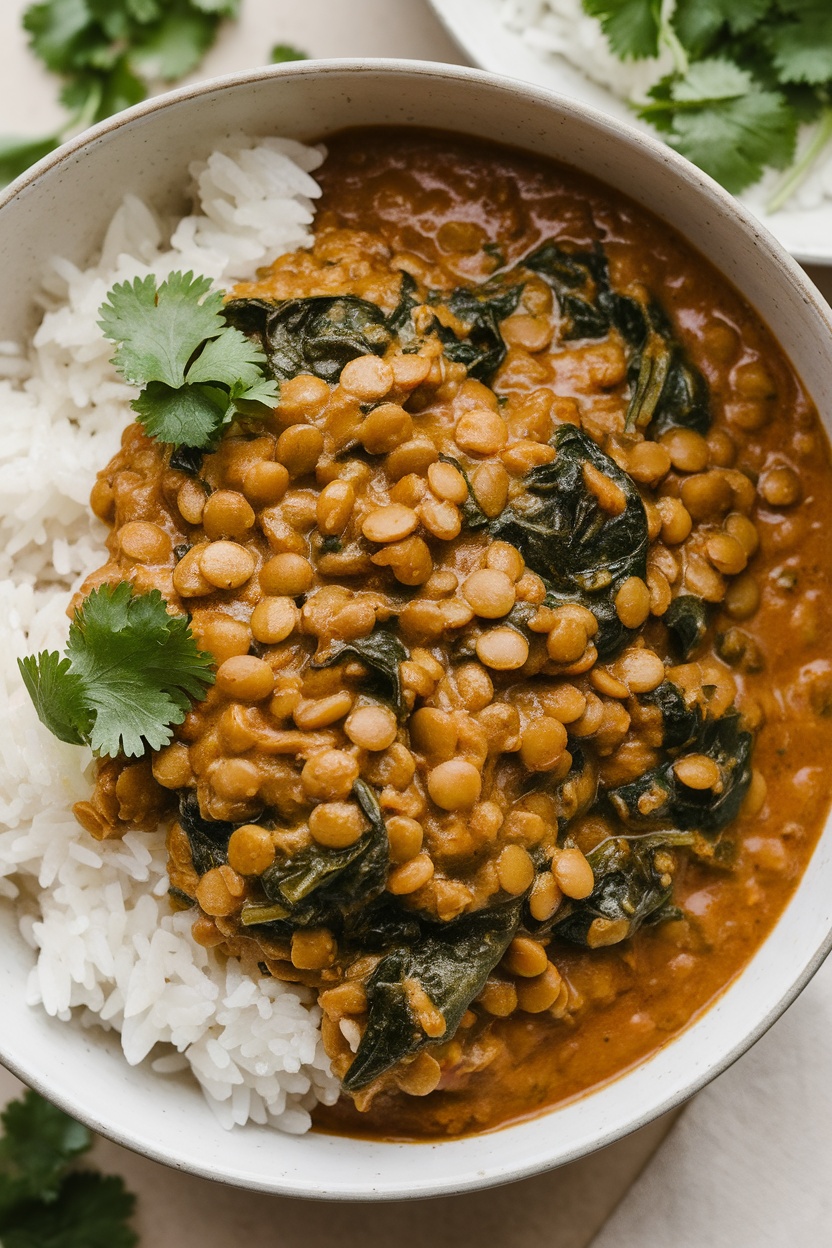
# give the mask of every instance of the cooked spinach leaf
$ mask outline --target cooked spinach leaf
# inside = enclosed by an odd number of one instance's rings
[[[600,247],[591,252],[568,252],[550,240],[538,248],[523,260],[522,267],[532,270],[546,281],[553,289],[557,297],[561,321],[561,336],[566,340],[585,338],[601,338],[607,335],[611,326],[610,310],[604,296],[610,292],[606,260]]]
[[[477,287],[458,287],[448,296],[435,296],[433,301],[443,303],[466,327],[465,336],[459,339],[454,331],[437,320],[435,326],[447,358],[465,365],[469,376],[487,383],[502,363],[506,353],[506,347],[500,329],[500,322],[514,312],[522,294],[522,284],[507,285],[492,281]]]
[[[357,357],[369,354],[383,355],[394,338],[384,313],[378,306],[356,296],[316,297],[271,302],[261,299],[236,299],[225,304],[224,315],[228,323],[258,341],[266,355],[270,374],[279,379],[290,379],[301,373],[310,373],[330,383],[336,383],[344,366]]]
[[[463,523],[470,531],[485,527],[489,523],[488,518],[479,506],[467,472],[460,462],[454,458],[445,454],[439,454],[439,460],[449,464],[456,468],[464,478],[468,492],[468,497],[461,505],[461,514]]]
[[[632,936],[642,924],[654,917],[668,904],[672,891],[672,880],[656,866],[656,854],[662,850],[692,843],[693,835],[684,833],[670,833],[661,835],[607,838],[587,855],[595,876],[595,888],[584,900],[571,902],[567,913],[557,912],[551,934],[575,944],[593,948],[617,943]]]
[[[482,989],[491,970],[500,961],[518,926],[522,902],[518,901],[467,915],[434,930],[415,945],[396,947],[381,960],[366,985],[369,1007],[368,1023],[354,1060],[343,1081],[345,1091],[357,1092],[404,1058],[430,1043],[447,1041],[455,1034],[465,1010]],[[445,1020],[443,1035],[433,1038],[426,1036],[408,1001],[408,983],[419,985]]]
[[[631,576],[646,577],[647,521],[643,503],[634,482],[588,435],[570,424],[559,427],[553,441],[558,454],[553,462],[533,468],[526,476],[524,482],[528,496],[514,501],[490,526],[491,535],[516,545],[529,568],[543,578],[548,588],[546,603],[554,607],[576,602],[591,609],[599,624],[595,642],[601,659],[614,655],[634,633],[620,622],[613,602],[622,583]],[[622,491],[626,506],[617,516],[603,510],[587,485],[583,467],[588,464],[599,470]]]
[[[720,774],[720,787],[715,790],[695,790],[684,784],[674,770],[675,759],[667,761],[631,782],[610,791],[608,797],[619,817],[632,828],[664,826],[685,831],[695,830],[705,835],[717,835],[737,816],[751,780],[750,760],[753,742],[751,734],[741,729],[739,716],[733,711],[720,718],[705,721],[691,746],[689,753],[706,755],[716,763]]]
[[[227,862],[227,847],[230,836],[237,825],[228,822],[207,820],[201,814],[197,795],[190,790],[185,790],[180,793],[179,802],[179,820],[188,838],[194,869],[200,875]]]
[[[626,428],[649,429],[650,436],[655,439],[672,427],[683,427],[705,434],[710,427],[711,417],[708,386],[700,371],[687,358],[684,348],[674,335],[670,322],[656,300],[646,306],[646,333],[629,361],[628,369],[631,397],[626,420]]]
[[[289,932],[305,927],[325,925],[339,930],[350,915],[358,912],[382,892],[389,864],[389,850],[386,826],[375,793],[363,780],[356,780],[352,792],[371,827],[353,845],[339,850],[328,849],[314,844],[294,855],[277,860],[259,879],[269,904],[246,903],[241,913],[241,921],[246,926],[274,924],[274,931]]]
[[[319,669],[331,667],[352,660],[360,661],[369,669],[372,686],[382,698],[391,703],[400,719],[407,715],[408,709],[404,701],[399,671],[400,664],[410,659],[409,652],[399,638],[385,628],[376,628],[368,637],[345,643],[337,643],[325,658],[314,661],[312,666]]]
[[[600,246],[589,252],[568,252],[550,240],[524,259],[523,265],[548,281],[557,296],[562,323],[561,332],[563,339],[604,338],[613,328],[619,330],[629,351],[628,376],[631,392],[626,427],[648,428],[653,439],[672,427],[681,426],[705,433],[711,422],[708,385],[700,372],[689,360],[661,306],[654,300],[645,303],[612,290],[606,256]]]
[[[702,714],[698,703],[689,708],[682,693],[672,682],[665,680],[653,691],[640,695],[639,701],[644,704],[655,706],[660,711],[662,718],[663,738],[662,743],[665,749],[677,749],[691,744],[696,738],[702,728]]]
[[[204,452],[201,448],[179,445],[172,450],[169,463],[171,468],[185,473],[192,476],[198,476],[202,466]]]
[[[694,655],[706,636],[709,620],[708,606],[702,599],[690,594],[681,594],[674,598],[663,618],[663,622],[670,632],[671,638],[677,647],[683,659],[687,660]]]

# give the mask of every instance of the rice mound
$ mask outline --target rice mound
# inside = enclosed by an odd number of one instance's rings
[[[160,1075],[190,1068],[224,1127],[253,1121],[297,1133],[307,1130],[315,1103],[333,1104],[339,1094],[320,1040],[320,1013],[309,990],[262,977],[255,967],[198,946],[191,937],[192,913],[170,910],[163,832],[129,831],[121,841],[97,843],[76,823],[70,806],[90,792],[92,759],[88,750],[60,743],[40,724],[19,676],[16,657],[46,649],[64,648],[70,592],[104,559],[105,528],[91,513],[87,500],[95,475],[118,449],[122,429],[135,418],[128,404],[135,392],[120,380],[109,362],[113,350],[97,326],[98,310],[113,282],[190,268],[219,282],[254,276],[258,266],[280,254],[309,244],[318,186],[312,176],[325,151],[280,138],[247,140],[241,136],[191,168],[196,212],[175,223],[163,223],[140,199],[127,197],[109,227],[97,263],[83,270],[63,259],[53,259],[40,296],[45,315],[30,347],[0,343],[0,700],[7,706],[6,730],[0,733],[0,905],[16,905],[22,933],[36,956],[28,981],[27,1003],[65,1021],[118,1031],[126,1060],[133,1065],[149,1059]]]

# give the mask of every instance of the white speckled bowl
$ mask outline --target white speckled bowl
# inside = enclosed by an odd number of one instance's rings
[[[775,332],[827,421],[832,407],[832,319],[822,298],[782,248],[721,188],[664,146],[600,114],[531,86],[460,68],[402,61],[308,62],[219,79],[164,96],[105,122],[42,162],[10,188],[0,205],[0,339],[20,336],[21,325],[34,325],[33,292],[47,257],[58,252],[82,263],[91,256],[124,192],[132,191],[170,210],[181,202],[188,162],[229,132],[276,133],[309,140],[351,124],[390,123],[443,127],[506,142],[565,161],[609,183],[673,224],[734,283]],[[406,1198],[460,1192],[534,1174],[606,1145],[687,1098],[745,1051],[786,1008],[820,964],[832,942],[832,829],[828,826],[804,878],[773,934],[717,1003],[683,1034],[637,1068],[574,1103],[488,1135],[430,1145],[387,1144],[315,1134],[296,1139],[250,1125],[229,1134],[219,1127],[195,1084],[162,1079],[145,1067],[129,1068],[111,1037],[59,1023],[25,1005],[25,985],[32,953],[21,941],[11,905],[0,902],[0,1057],[15,1073],[98,1131],[150,1157],[197,1174],[269,1192],[330,1199]]]

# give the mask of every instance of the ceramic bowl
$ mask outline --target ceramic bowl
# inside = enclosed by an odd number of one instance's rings
[[[57,253],[81,263],[89,260],[124,192],[135,192],[165,210],[182,208],[189,160],[207,154],[218,139],[237,130],[316,139],[344,126],[385,123],[443,127],[512,144],[568,163],[614,186],[673,225],[733,283],[772,328],[823,414],[832,413],[832,320],[820,295],[781,247],[717,185],[667,148],[617,121],[531,86],[468,69],[402,61],[304,62],[208,81],[156,99],[105,122],[46,159],[9,189],[0,205],[0,339],[17,336],[37,319],[31,300],[47,258]],[[311,1133],[299,1139],[251,1125],[229,1134],[218,1125],[195,1084],[162,1079],[145,1066],[129,1068],[113,1038],[52,1020],[25,1005],[25,984],[32,954],[19,937],[12,907],[0,905],[0,1057],[15,1073],[99,1132],[158,1161],[207,1177],[285,1195],[356,1200],[434,1196],[506,1182],[569,1162],[628,1133],[688,1097],[745,1051],[783,1011],[818,967],[829,947],[832,928],[832,827],[828,827],[794,896],[768,940],[716,1003],[676,1039],[634,1069],[586,1096],[537,1117],[485,1135],[432,1144],[383,1143]]]

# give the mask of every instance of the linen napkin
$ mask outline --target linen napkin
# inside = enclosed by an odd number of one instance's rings
[[[832,1232],[832,963],[830,959],[783,1018],[737,1063],[697,1096],[673,1127],[667,1139],[594,1240],[590,1248],[794,1248],[831,1248]]]

